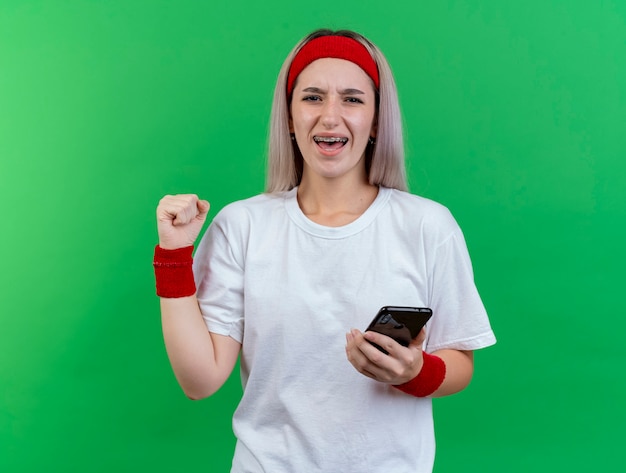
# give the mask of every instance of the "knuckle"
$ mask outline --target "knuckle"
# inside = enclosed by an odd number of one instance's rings
[[[169,195],[165,195],[159,200],[157,208],[158,209],[162,208],[167,205],[168,201],[170,200],[170,196]]]
[[[185,195],[181,195],[181,199],[185,206],[190,206],[195,204],[198,199],[197,195],[193,194],[183,194]]]
[[[384,354],[377,349],[374,350],[376,351],[372,353],[369,358],[372,362],[373,363],[377,365],[381,363],[383,359]]]
[[[402,375],[404,371],[403,367],[399,364],[389,367],[387,377],[390,379],[395,379]]]
[[[416,358],[412,352],[410,351],[402,351],[401,355],[398,357],[402,364],[406,366],[409,366],[415,363]]]

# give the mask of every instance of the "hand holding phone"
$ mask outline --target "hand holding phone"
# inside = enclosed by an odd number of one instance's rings
[[[403,346],[408,346],[412,340],[416,337],[432,315],[432,311],[430,308],[397,306],[384,306],[379,311],[365,331],[374,331],[389,336]],[[378,345],[372,342],[368,342],[387,355],[389,353]]]

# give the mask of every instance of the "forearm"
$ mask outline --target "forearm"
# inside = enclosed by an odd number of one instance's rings
[[[220,388],[229,376],[236,362],[239,350],[239,344],[231,338],[210,333],[207,328],[200,312],[196,295],[178,298],[161,298],[162,329],[167,352],[172,368],[181,387],[187,396],[192,399],[200,399],[210,396]]]
[[[473,352],[448,349],[432,352],[432,354],[442,358],[446,366],[446,374],[443,382],[439,387],[430,397],[441,397],[453,394],[459,392],[469,385],[473,374]]]

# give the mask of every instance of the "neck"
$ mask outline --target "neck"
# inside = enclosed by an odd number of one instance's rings
[[[375,199],[378,193],[378,187],[370,184],[364,179],[352,183],[342,182],[326,179],[308,179],[304,176],[299,186],[297,195],[300,208],[307,217],[313,221],[322,225],[334,227],[345,225],[355,220],[365,212]]]

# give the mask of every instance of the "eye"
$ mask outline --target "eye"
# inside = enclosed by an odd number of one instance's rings
[[[312,101],[310,102],[320,101],[321,99],[322,98],[318,95],[306,95],[308,96],[304,96],[302,100],[305,101]]]
[[[364,102],[360,99],[356,97],[348,97],[344,100],[346,100],[346,102],[356,104],[363,104]]]

